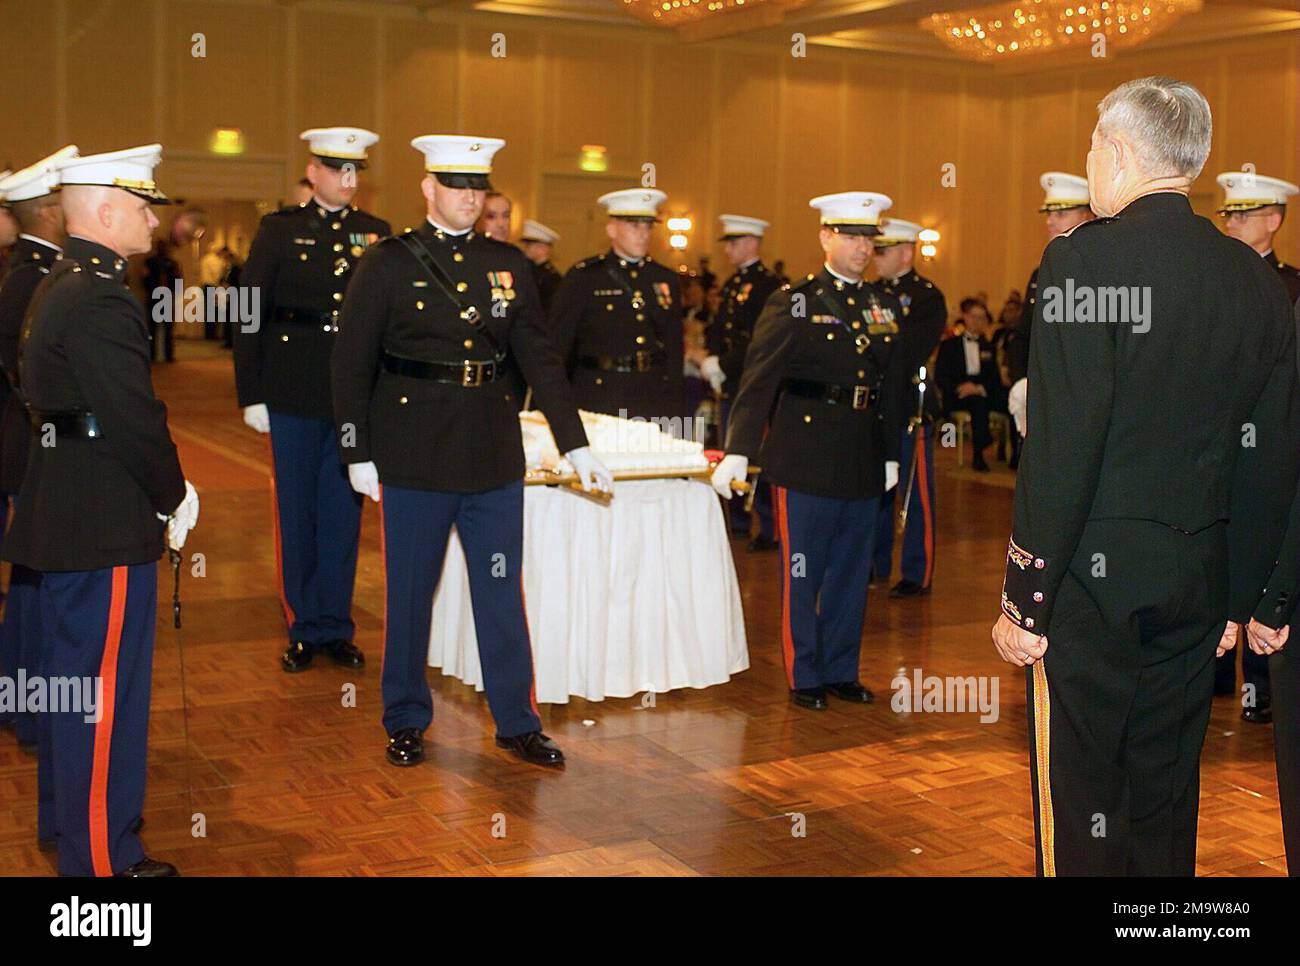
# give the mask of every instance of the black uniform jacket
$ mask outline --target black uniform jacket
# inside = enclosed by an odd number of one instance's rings
[[[588,411],[649,418],[681,416],[685,404],[682,372],[684,352],[682,310],[676,274],[648,258],[638,264],[622,259],[612,251],[576,263],[566,274],[549,311],[549,331],[568,369],[578,405]],[[596,360],[630,360],[640,355],[642,370],[625,372],[595,367]]]
[[[343,299],[357,262],[368,247],[391,233],[388,222],[350,206],[334,213],[310,202],[264,215],[241,275],[241,290],[259,292],[259,310],[256,325],[236,325],[233,342],[238,403],[242,407],[260,403],[285,414],[329,420],[333,417],[330,396],[330,360]]]
[[[792,287],[784,287],[768,298],[746,357],[739,391],[732,405],[726,449],[761,465],[764,476],[773,483],[814,495],[853,500],[878,496],[884,491],[884,462],[898,459],[903,415],[898,405],[908,357],[899,323],[903,313],[897,300],[876,290],[872,285],[843,283],[824,269]],[[843,399],[832,403],[795,392],[796,386],[838,386]],[[850,401],[855,394],[870,401],[866,408],[854,408]]]
[[[1300,303],[1300,269],[1280,260],[1275,251],[1270,251],[1264,258],[1278,273],[1287,289],[1290,298],[1293,304]]]
[[[537,288],[541,307],[544,313],[548,312],[561,283],[563,277],[551,262],[548,260],[540,263],[533,263],[533,269],[534,281]]]
[[[1005,337],[1004,348],[1004,356],[1011,386],[1028,374],[1033,315],[1038,291],[1038,267],[1032,273],[1026,285],[1026,291],[1020,323]]]
[[[755,326],[767,299],[781,287],[780,280],[760,261],[755,261],[734,273],[724,284],[720,292],[721,299],[718,311],[706,330],[706,339],[709,353],[717,356],[726,378],[722,388],[723,396],[734,396],[739,387],[746,352],[752,339]]]
[[[18,347],[24,317],[37,286],[49,273],[51,267],[61,254],[56,247],[23,237],[14,245],[9,271],[0,287],[0,358],[10,390],[0,416],[0,492],[13,495],[19,494],[25,472],[31,433],[21,391],[18,362]]]
[[[163,551],[163,523],[156,514],[171,514],[185,497],[185,481],[167,425],[166,407],[154,396],[150,371],[150,344],[142,306],[124,284],[126,261],[102,245],[75,237],[68,239],[64,255],[37,289],[24,323],[20,353],[20,384],[30,407],[41,421],[30,444],[28,465],[14,517],[3,546],[3,558],[39,571],[81,571],[156,561]],[[92,438],[59,430],[48,414],[93,413],[102,435]]]
[[[912,269],[894,279],[879,279],[876,284],[880,290],[898,299],[902,309],[901,325],[908,350],[906,378],[901,382],[899,403],[906,419],[917,415],[919,370],[938,346],[947,323],[946,301],[941,290]],[[940,411],[939,393],[936,388],[935,373],[929,372],[924,402],[926,416],[933,419]]]
[[[397,236],[383,241],[363,257],[345,300],[332,364],[334,405],[342,456],[346,463],[375,461],[383,485],[468,494],[496,488],[523,477],[525,466],[516,392],[508,379],[467,387],[391,372],[383,364],[384,355],[423,362],[491,361],[499,350],[514,358],[533,392],[536,405],[545,413],[561,453],[588,444],[561,361],[544,330],[530,263],[516,247],[472,232],[458,237],[437,230],[427,221],[415,232],[459,292],[462,306],[477,308],[483,323],[478,329],[460,317],[460,310]]]
[[[1020,463],[1002,603],[1003,612],[1023,628],[1050,635],[1057,591],[1080,546],[1081,535],[1088,520],[1149,520],[1191,533],[1227,520],[1230,618],[1248,617],[1257,604],[1277,554],[1295,488],[1300,450],[1300,410],[1297,406],[1295,327],[1286,293],[1275,271],[1247,246],[1220,233],[1210,221],[1194,214],[1184,195],[1160,191],[1134,200],[1118,216],[1091,221],[1050,242],[1039,268],[1029,377],[1028,430]],[[1088,297],[1118,321],[1082,315]],[[1121,290],[1144,311],[1122,311]],[[1056,314],[1073,291],[1074,311]]]
[[[1265,585],[1263,594],[1252,616],[1261,623],[1276,628],[1291,624],[1300,596],[1300,488],[1298,488],[1291,507],[1289,521],[1274,567]],[[1297,368],[1300,369],[1300,300],[1295,305],[1295,321],[1297,336]],[[1289,644],[1296,643],[1288,639]]]

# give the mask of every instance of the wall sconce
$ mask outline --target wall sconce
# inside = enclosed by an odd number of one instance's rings
[[[209,141],[209,148],[212,153],[224,155],[235,155],[243,153],[244,147],[241,129],[236,128],[218,128],[213,131]]]
[[[608,168],[607,148],[602,145],[582,145],[580,154],[579,165],[580,170],[591,172],[605,172]]]
[[[688,217],[680,216],[678,217],[670,217],[666,223],[669,230],[673,232],[689,232],[692,228],[692,220]]]
[[[922,230],[918,235],[918,241],[921,243],[920,248],[920,253],[925,258],[930,259],[935,257],[937,253],[937,244],[941,237],[940,233],[934,229],[928,228]]]
[[[670,236],[669,241],[670,247],[674,250],[678,251],[685,250],[688,245],[688,238],[685,234],[675,233]]]

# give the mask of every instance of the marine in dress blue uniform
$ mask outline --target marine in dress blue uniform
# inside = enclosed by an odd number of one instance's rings
[[[63,210],[58,200],[59,162],[77,155],[76,146],[70,146],[0,181],[0,192],[22,231],[14,247],[14,258],[0,288],[0,358],[10,390],[0,420],[0,488],[17,504],[25,471],[31,435],[18,366],[18,350],[23,321],[35,290],[61,256],[65,233]],[[15,678],[22,673],[29,679],[41,676],[40,572],[19,564],[13,564],[0,634],[0,672]],[[56,845],[51,716],[28,711],[17,715],[16,730],[20,747],[38,757],[38,841],[47,851]]]
[[[761,242],[769,223],[756,217],[726,214],[719,216],[723,230],[721,238],[725,253],[736,269],[720,290],[718,311],[706,329],[707,353],[700,363],[701,373],[712,385],[721,402],[724,438],[732,400],[740,385],[746,355],[757,320],[767,300],[782,284],[760,259]],[[771,485],[760,476],[755,482],[757,489],[753,504],[759,523],[759,531],[750,544],[751,551],[771,550],[776,546]],[[736,536],[749,537],[752,523],[744,500],[734,500],[729,505],[731,533]]]
[[[49,711],[59,873],[67,875],[175,876],[175,867],[146,857],[137,832],[144,804],[151,669],[156,609],[156,568],[165,540],[178,549],[198,516],[198,495],[184,478],[167,425],[166,408],[152,394],[149,342],[142,306],[124,284],[127,256],[147,252],[157,221],[148,205],[166,200],[152,180],[160,145],[62,161],[59,168],[69,236],[64,253],[35,292],[23,328],[19,365],[21,385],[35,434],[13,521],[4,543],[3,558],[42,573],[39,593],[43,642],[39,665],[46,678],[102,681],[102,697],[91,715],[86,706]],[[107,226],[101,214],[107,207],[113,212]]]
[[[313,157],[306,172],[317,190],[312,201],[264,216],[241,276],[241,288],[260,291],[258,324],[236,332],[234,350],[237,395],[248,425],[270,436],[277,563],[289,643],[280,661],[287,673],[309,668],[317,651],[323,651],[342,667],[364,667],[364,655],[353,642],[355,626],[351,614],[362,502],[350,487],[334,436],[329,367],[344,296],[358,260],[369,246],[390,234],[389,223],[351,205],[357,189],[357,172],[365,167],[368,149],[379,136],[359,128],[337,127],[304,131]]]
[[[770,296],[758,321],[732,411],[724,457],[712,475],[718,493],[730,499],[730,482],[744,480],[750,460],[758,461],[775,490],[782,587],[781,645],[792,701],[802,708],[825,710],[828,694],[853,703],[871,703],[874,694],[859,681],[859,658],[879,499],[897,480],[902,415],[898,407],[904,355],[899,351],[901,307],[897,300],[861,280],[872,251],[870,238],[879,232],[879,215],[892,203],[886,195],[856,191],[818,197],[809,203],[821,213],[820,239],[827,261],[821,271]]]
[[[873,577],[886,582],[891,571],[894,536],[894,520],[910,478],[911,491],[900,562],[901,580],[891,588],[890,597],[914,597],[930,593],[935,557],[935,526],[934,424],[940,409],[932,383],[921,369],[939,344],[948,319],[944,293],[914,269],[915,248],[922,226],[897,218],[884,218],[881,224],[882,234],[872,240],[876,250],[873,259],[880,276],[876,287],[899,300],[902,316],[900,323],[908,350],[899,403],[906,419],[900,450],[902,486],[885,492],[877,524]]]
[[[551,304],[548,321],[550,335],[566,364],[576,399],[581,409],[630,418],[680,420],[685,410],[683,310],[676,273],[647,256],[652,229],[666,195],[655,188],[610,191],[597,200],[608,212],[607,232],[612,246],[605,254],[588,258],[570,267]],[[662,428],[670,432],[676,424],[669,421]]]
[[[524,609],[522,575],[524,454],[514,391],[504,365],[513,356],[547,419],[556,442],[588,486],[597,478],[608,488],[612,479],[591,455],[561,361],[545,332],[530,264],[517,248],[473,231],[488,188],[492,156],[505,144],[501,139],[429,134],[411,142],[425,156],[427,220],[417,229],[386,240],[364,256],[344,303],[333,367],[333,395],[340,446],[353,487],[380,503],[383,553],[387,578],[382,685],[388,761],[397,766],[415,765],[424,759],[423,734],[432,721],[433,707],[426,675],[432,604],[453,523],[465,552],[481,664],[498,745],[533,764],[563,765],[563,751],[543,733],[533,687],[532,653]]]

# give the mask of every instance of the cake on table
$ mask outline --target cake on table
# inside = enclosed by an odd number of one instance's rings
[[[635,474],[639,477],[686,475],[700,474],[708,470],[710,465],[702,444],[677,438],[664,432],[657,423],[636,419],[624,419],[607,414],[579,411],[592,452],[616,477],[623,474]],[[543,413],[536,411],[520,412],[520,421],[528,473],[531,479],[543,473],[572,474],[572,468],[559,452]]]

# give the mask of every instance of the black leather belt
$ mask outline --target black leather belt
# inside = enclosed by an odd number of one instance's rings
[[[652,350],[638,350],[631,355],[614,357],[610,356],[579,356],[576,363],[585,368],[621,372],[646,372],[665,361],[666,356],[663,350],[656,349]]]
[[[848,405],[855,410],[864,410],[877,404],[879,399],[879,388],[865,385],[846,386],[803,379],[785,379],[782,384],[782,391],[803,397],[837,405]]]
[[[494,382],[503,375],[503,366],[495,360],[478,361],[470,360],[455,362],[432,362],[396,356],[384,351],[381,356],[383,368],[392,374],[471,388]]]
[[[328,310],[324,311],[276,307],[272,316],[273,322],[288,324],[314,327],[318,327],[325,331],[337,331],[338,310]]]
[[[94,413],[86,411],[44,412],[29,410],[29,418],[34,431],[38,433],[44,432],[46,426],[52,426],[56,435],[68,438],[100,438],[104,435],[101,427]]]

